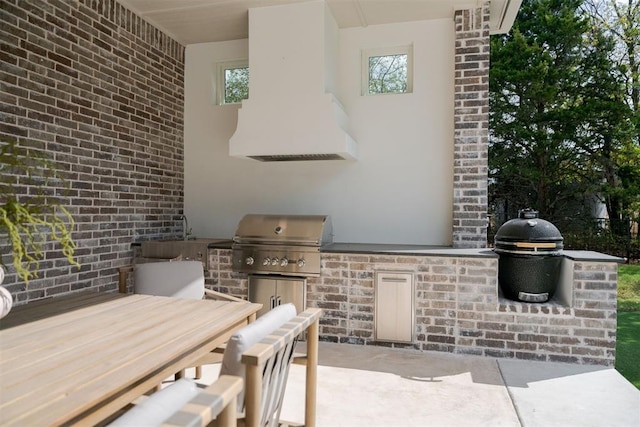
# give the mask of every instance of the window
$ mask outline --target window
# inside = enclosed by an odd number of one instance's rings
[[[249,85],[249,70],[247,60],[238,60],[240,61],[225,62],[217,64],[217,78],[215,84],[215,96],[216,104],[221,105],[239,103],[244,99],[248,99]]]
[[[363,60],[362,67],[363,71],[362,86],[362,95],[371,95],[395,93],[412,93],[412,46],[405,46],[403,47],[372,49],[363,52]]]

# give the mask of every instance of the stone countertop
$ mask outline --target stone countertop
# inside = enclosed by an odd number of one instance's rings
[[[490,248],[455,248],[444,246],[416,245],[390,244],[337,243],[333,243],[326,246],[321,249],[321,253],[342,253],[365,254],[399,255],[418,256],[441,256],[475,258],[498,258],[499,256]],[[592,251],[574,250],[563,250],[564,257],[575,261],[598,262],[609,262],[622,263],[625,259],[609,255]]]
[[[486,248],[476,249],[466,249],[462,248],[458,249],[446,246],[421,245],[401,244],[376,244],[354,243],[332,243],[322,248],[320,252],[325,253],[380,254],[393,255],[426,256],[442,256],[465,257],[496,258],[499,256],[491,250]]]
[[[195,242],[208,243],[206,247],[213,249],[217,248],[224,249],[231,249],[232,239],[214,238],[197,238],[187,240],[187,242]],[[177,239],[162,239],[156,240],[162,242],[184,242],[184,240],[175,238]],[[141,241],[131,243],[131,247],[141,247],[143,242]]]
[[[576,250],[564,250],[563,255],[567,258],[576,261],[608,262],[623,263],[626,261],[622,258],[601,253],[592,251]]]
[[[208,246],[209,249],[231,249],[232,247],[232,243],[233,243],[232,239],[217,239],[217,241],[215,242],[210,243]]]
[[[497,256],[494,252],[489,249],[456,249],[444,246],[421,245],[401,244],[347,243],[332,243],[321,248],[321,253],[339,253],[405,255],[424,256],[428,255],[449,256],[496,258]],[[231,249],[232,240],[222,240],[208,245],[208,249]]]
[[[460,257],[483,258],[498,258],[498,255],[490,248],[455,248],[443,246],[405,244],[348,243],[337,242],[326,245],[321,249],[321,253],[329,253],[371,254],[388,255],[427,256],[441,256]],[[563,255],[567,258],[575,261],[608,262],[623,263],[625,259],[593,251],[573,250],[564,250]],[[207,247],[210,249],[231,249],[233,243],[232,239],[215,238],[201,240],[211,240]],[[141,242],[136,242],[131,246],[140,246]]]

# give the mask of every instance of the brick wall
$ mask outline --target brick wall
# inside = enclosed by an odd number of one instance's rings
[[[455,79],[454,130],[454,178],[453,221],[453,246],[461,248],[466,247],[476,248],[487,247],[487,215],[488,199],[487,195],[488,175],[488,110],[489,44],[489,2],[484,2],[483,8],[455,11]]]
[[[307,292],[308,305],[324,309],[320,332],[322,340],[366,345],[373,344],[494,357],[604,365],[612,366],[615,361],[617,264],[597,262],[573,262],[573,300],[569,306],[553,302],[541,304],[521,303],[501,298],[497,281],[498,259],[455,257],[417,257],[372,255],[326,254],[323,258],[322,278],[309,280]],[[415,340],[410,344],[376,343],[374,339],[374,271],[409,271],[414,273],[415,297]]]
[[[307,306],[323,308],[323,315],[320,322],[320,339],[324,341],[365,345],[376,345],[491,357],[613,366],[615,359],[616,328],[617,266],[616,262],[582,262],[565,260],[571,271],[567,285],[573,288],[571,301],[565,305],[554,300],[547,303],[533,304],[512,301],[502,297],[497,283],[498,259],[457,256],[400,256],[357,254],[323,254],[321,277],[307,279]],[[414,278],[415,298],[415,313],[414,342],[408,343],[376,342],[374,333],[375,315],[375,271],[392,271],[411,272]],[[231,250],[210,250],[210,261],[220,260],[219,267],[211,271],[207,282],[211,288],[243,298],[247,297],[247,275],[231,272]]]
[[[26,149],[46,153],[55,161],[71,190],[64,197],[64,202],[77,222],[73,236],[78,245],[77,256],[81,268],[70,267],[64,260],[57,246],[48,243],[40,270],[40,278],[30,281],[28,287],[16,277],[10,264],[5,284],[18,303],[90,287],[102,290],[117,289],[117,267],[132,262],[130,244],[135,240],[179,234],[181,227],[180,215],[183,208],[183,111],[184,47],[137,17],[113,0],[0,0],[1,38],[0,139],[4,145],[10,136]],[[0,244],[5,265],[11,263],[6,236],[0,236]],[[34,189],[21,177],[15,177],[21,188],[28,195]],[[49,191],[60,194],[61,186],[52,186]]]

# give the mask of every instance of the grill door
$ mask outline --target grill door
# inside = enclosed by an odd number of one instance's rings
[[[257,313],[257,317],[259,317],[278,305],[289,303],[293,303],[298,313],[303,312],[306,306],[305,301],[306,279],[277,276],[259,275],[251,275],[249,278],[249,301],[263,304],[262,309]]]

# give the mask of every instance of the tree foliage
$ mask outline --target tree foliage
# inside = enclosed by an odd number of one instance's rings
[[[619,64],[625,80],[625,94],[630,108],[634,111],[636,128],[638,123],[640,107],[640,0],[586,0],[583,7],[585,12],[592,18],[593,24],[600,27],[614,40],[616,47],[611,58],[613,62]],[[636,141],[638,144],[638,137],[636,133]]]
[[[524,0],[510,34],[491,36],[490,102],[490,202],[495,210],[511,218],[520,208],[533,207],[544,217],[564,227],[577,224],[575,220],[591,216],[594,201],[599,197],[607,201],[610,217],[622,217],[609,206],[614,204],[621,210],[629,209],[632,191],[625,173],[633,175],[633,145],[628,144],[635,137],[633,115],[625,96],[626,84],[622,64],[612,61],[617,46],[615,40],[601,26],[593,25],[592,17],[586,14],[581,0]]]
[[[601,191],[607,202],[609,217],[626,221],[629,217],[640,216],[640,0],[586,0],[583,6],[585,13],[591,18],[593,27],[602,28],[604,33],[615,43],[609,59],[615,66],[612,70],[617,73],[623,84],[623,89],[620,93],[629,110],[629,123],[624,123],[626,132],[620,135],[606,163],[609,167],[608,181]]]
[[[407,91],[407,54],[398,54],[396,55],[373,56],[369,57],[369,93],[373,94],[392,93],[403,93]]]
[[[247,99],[249,95],[249,67],[241,67],[239,68],[235,68],[225,69],[225,92],[224,103],[240,103],[243,99]]]
[[[18,276],[27,283],[30,279],[38,277],[39,262],[44,256],[45,242],[50,241],[57,241],[60,245],[62,253],[69,263],[80,267],[74,256],[76,245],[72,238],[72,233],[75,223],[70,213],[55,196],[46,191],[48,184],[62,183],[53,163],[43,153],[22,149],[14,139],[3,138],[0,143],[0,235],[6,235],[11,249],[12,263]],[[25,196],[23,189],[29,185],[35,189]],[[4,265],[4,261],[0,257],[0,265]]]

